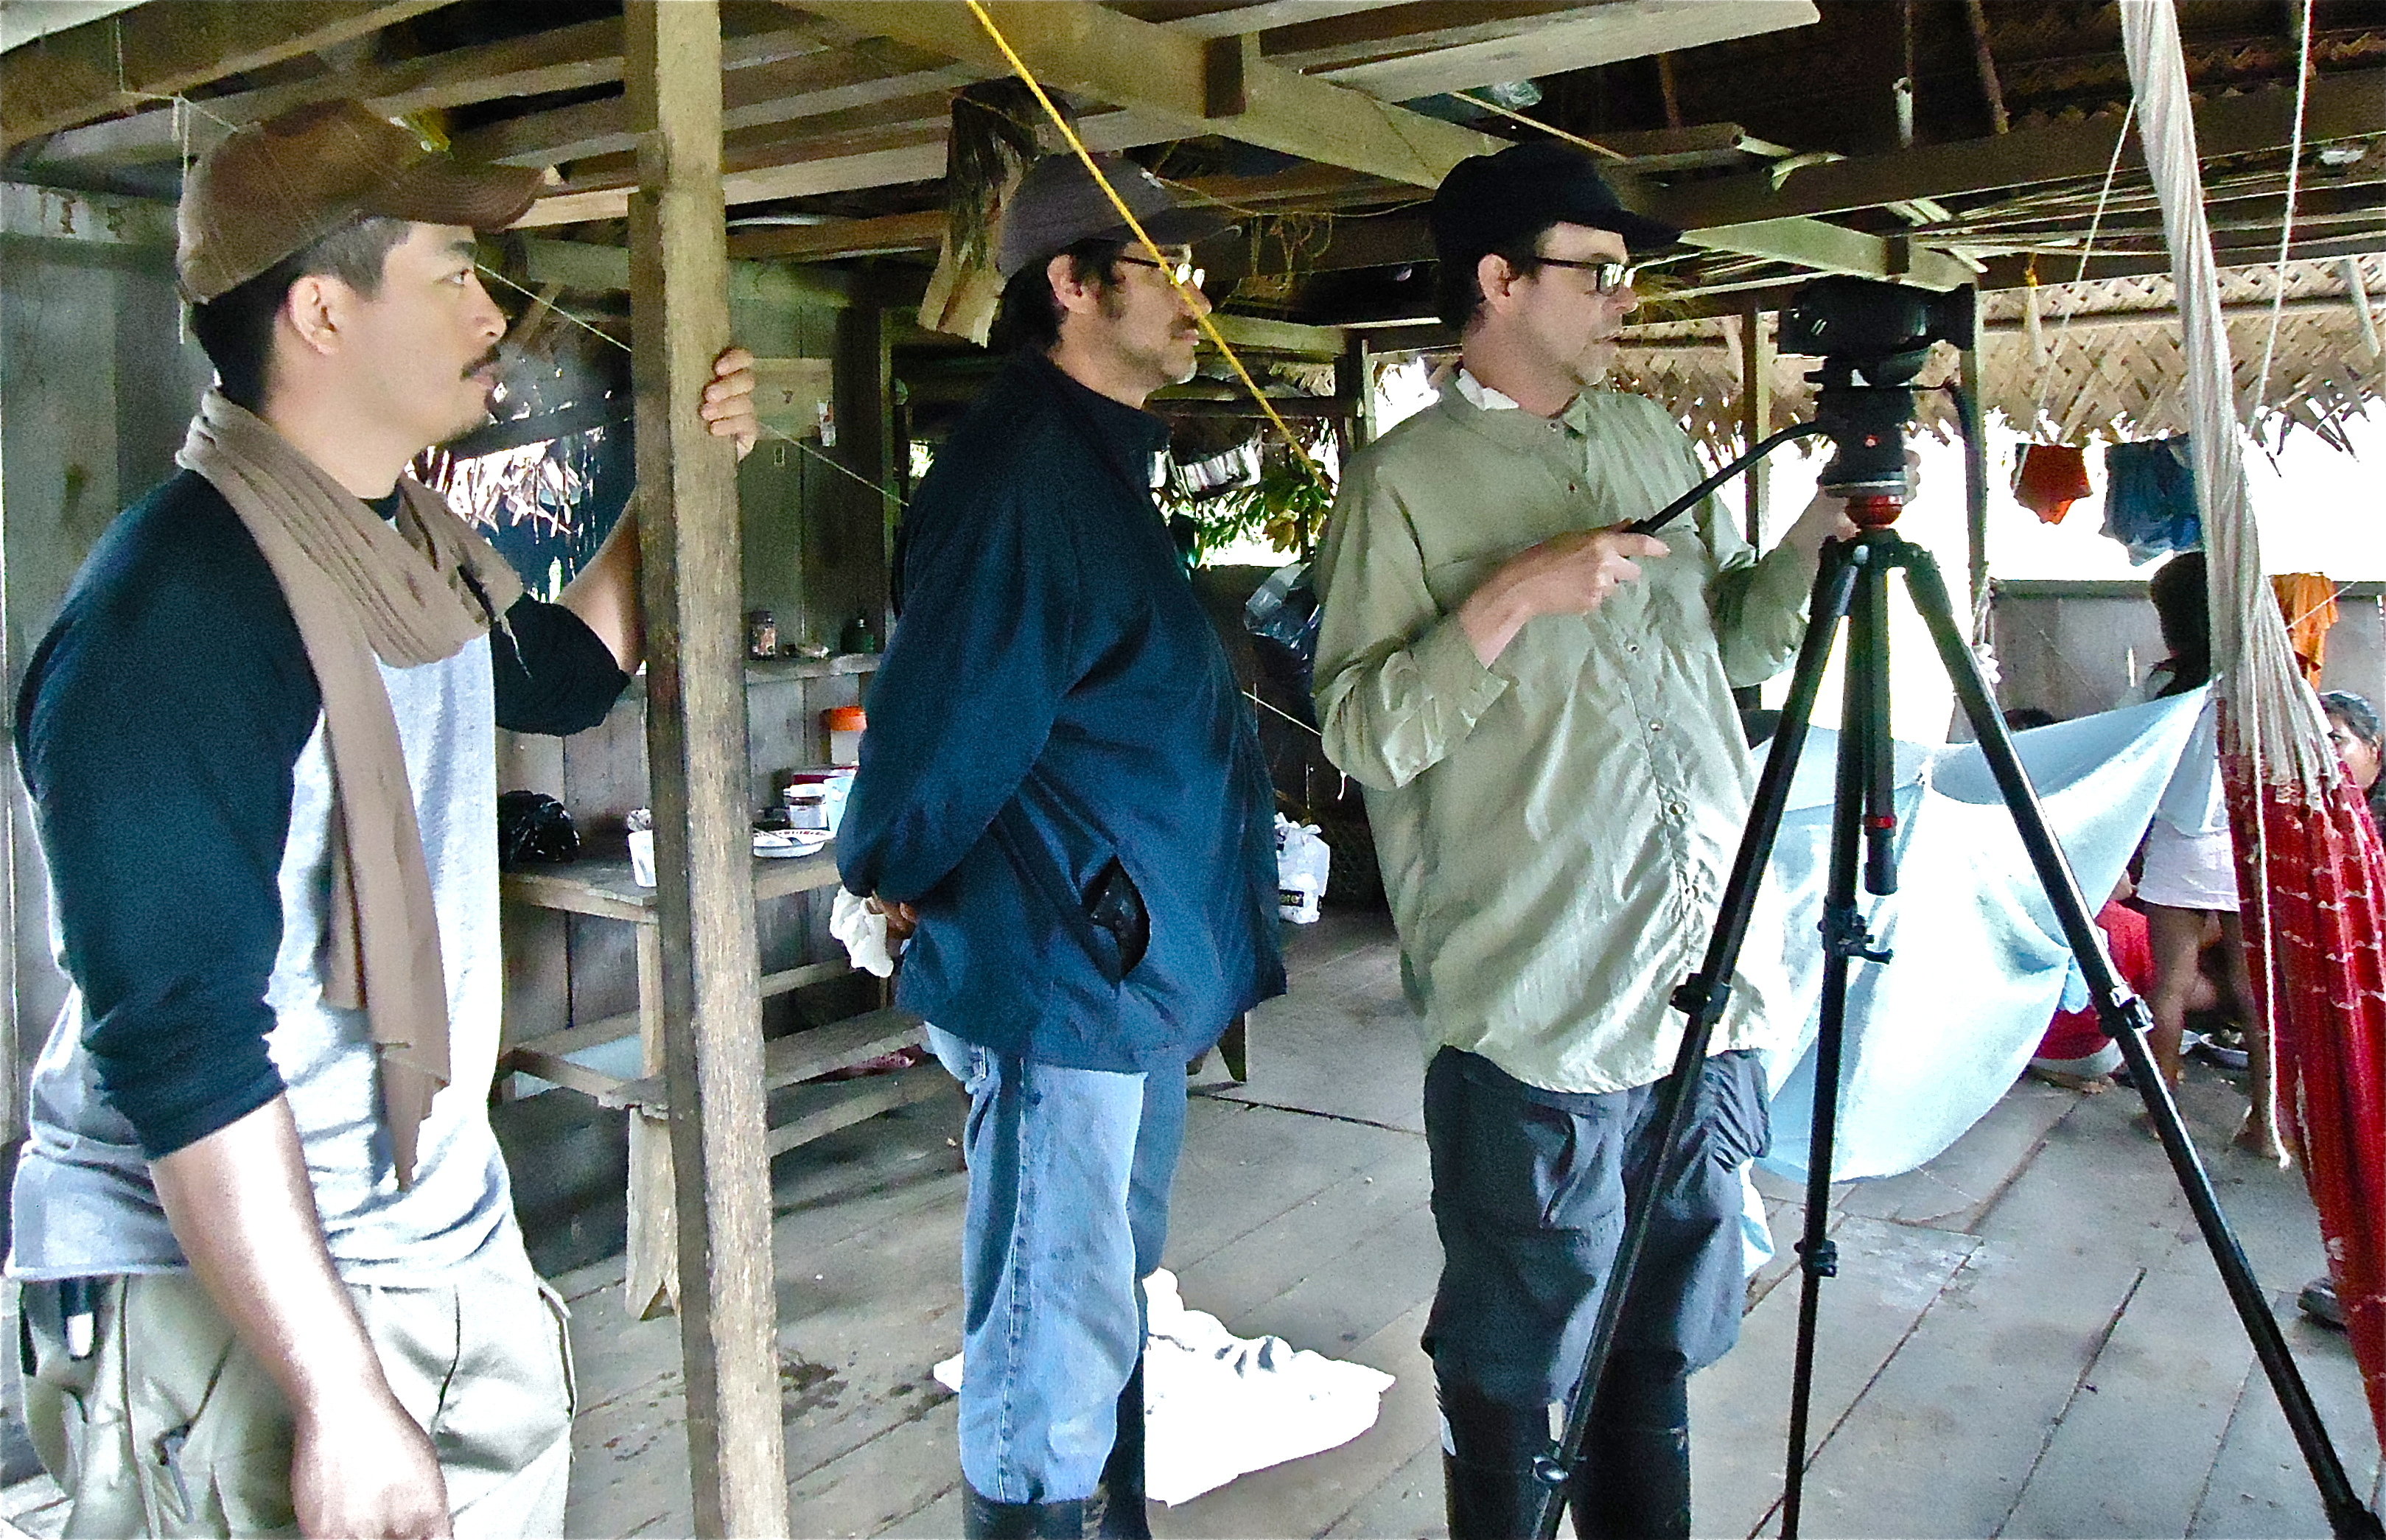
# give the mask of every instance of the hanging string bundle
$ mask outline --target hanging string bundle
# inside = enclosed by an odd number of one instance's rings
[[[2151,176],[2160,205],[2182,326],[2194,475],[2208,557],[2215,676],[2222,703],[2222,765],[2235,835],[2248,951],[2262,1008],[2279,1122],[2300,1149],[2341,1304],[2377,1426],[2386,1437],[2386,851],[2329,742],[2318,702],[2299,676],[2284,622],[2265,582],[2244,473],[2242,438],[2195,144],[2192,114],[2172,0],[2121,0],[2123,36]]]

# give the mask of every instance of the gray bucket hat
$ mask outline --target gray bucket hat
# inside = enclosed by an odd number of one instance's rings
[[[1030,264],[1044,261],[1083,240],[1133,238],[1116,207],[1074,153],[1047,156],[1028,168],[1003,211],[997,252],[997,273],[1006,282]],[[1149,171],[1118,155],[1096,155],[1095,161],[1157,244],[1189,244],[1234,228],[1223,213],[1212,207],[1183,206]]]

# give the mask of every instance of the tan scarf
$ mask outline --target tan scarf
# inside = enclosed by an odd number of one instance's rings
[[[421,1121],[450,1076],[446,982],[431,883],[396,719],[374,658],[405,669],[447,658],[499,622],[523,588],[506,560],[452,513],[438,495],[408,476],[397,482],[404,495],[396,520],[386,521],[260,419],[210,389],[176,459],[221,492],[256,542],[283,590],[320,692],[335,805],[330,833],[332,871],[324,997],[331,1006],[367,1011],[379,1058],[382,1108],[400,1185],[411,1186]]]

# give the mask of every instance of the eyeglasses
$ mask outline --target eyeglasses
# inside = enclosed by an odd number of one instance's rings
[[[1123,263],[1151,269],[1169,275],[1176,285],[1186,288],[1198,289],[1201,287],[1206,277],[1205,269],[1196,266],[1188,259],[1181,259],[1170,264],[1156,262],[1143,257],[1124,255],[1116,259]]]
[[[1564,259],[1542,257],[1535,258],[1539,265],[1581,270],[1590,274],[1593,291],[1603,295],[1615,294],[1633,287],[1639,270],[1637,266],[1612,259]]]

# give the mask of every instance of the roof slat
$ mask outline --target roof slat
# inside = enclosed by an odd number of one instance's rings
[[[0,56],[0,148],[11,148],[30,138],[150,105],[151,101],[366,35],[445,4],[446,0],[254,0],[237,6],[199,0],[153,0],[152,4],[51,34]]]

